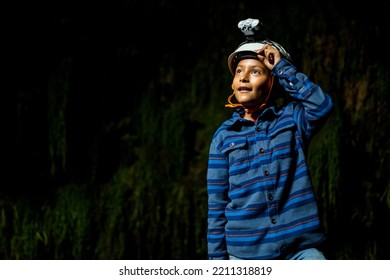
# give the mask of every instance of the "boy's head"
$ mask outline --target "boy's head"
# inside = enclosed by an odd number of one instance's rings
[[[236,107],[244,107],[246,113],[255,112],[261,110],[266,107],[272,93],[277,94],[278,90],[273,90],[274,86],[274,79],[271,70],[275,62],[275,53],[279,62],[281,57],[291,61],[290,56],[281,45],[268,39],[256,40],[255,35],[260,29],[259,25],[261,24],[259,20],[249,18],[239,22],[238,26],[245,35],[246,41],[240,44],[238,48],[228,56],[228,67],[233,77],[232,87],[233,92],[228,98],[228,102],[225,107],[235,108]],[[233,95],[239,104],[232,102]]]

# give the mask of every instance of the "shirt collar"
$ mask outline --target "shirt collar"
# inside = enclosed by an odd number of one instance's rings
[[[241,118],[242,112],[240,112],[240,110],[242,108],[238,108],[233,112],[232,116],[233,117],[223,123],[230,128],[227,129],[237,130],[237,128],[240,128],[244,126],[250,126],[254,125],[254,122],[253,122],[242,117]],[[262,111],[258,118],[258,120],[272,119],[277,116],[281,115],[281,111],[277,111],[277,107],[273,104]]]

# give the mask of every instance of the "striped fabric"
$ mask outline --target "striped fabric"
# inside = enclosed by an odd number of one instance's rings
[[[229,255],[244,259],[277,259],[282,258],[291,251],[316,246],[326,239],[319,218],[315,195],[310,181],[307,163],[307,152],[309,141],[328,118],[333,106],[331,99],[319,86],[311,82],[306,75],[300,73],[286,60],[282,59],[273,69],[272,73],[288,93],[293,97],[293,101],[278,109],[273,105],[266,108],[258,118],[256,123],[240,117],[239,112],[234,112],[232,117],[221,125],[215,133],[210,146],[207,179],[208,201],[208,235],[207,233],[209,259],[228,259]]]

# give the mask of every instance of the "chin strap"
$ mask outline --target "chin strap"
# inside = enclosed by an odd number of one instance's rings
[[[263,110],[266,106],[269,98],[271,94],[272,88],[273,88],[274,76],[271,76],[270,87],[269,92],[266,99],[265,100],[260,106],[257,106],[249,108],[245,108],[245,112],[248,113],[252,113],[254,112]],[[232,99],[235,94],[235,93],[233,90],[233,92],[228,98],[228,103],[224,105],[226,106],[224,107],[230,108],[243,107],[245,106],[239,103],[232,103],[231,99]],[[232,84],[232,89],[234,90],[234,88]]]
[[[235,94],[234,90],[233,92],[228,98],[228,104],[225,104],[225,107],[230,108],[243,107],[243,105],[239,103],[232,103],[231,99],[232,99]]]

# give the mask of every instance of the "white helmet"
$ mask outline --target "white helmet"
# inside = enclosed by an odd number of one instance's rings
[[[257,19],[253,19],[249,18],[241,21],[238,24],[239,29],[245,34],[247,41],[241,43],[237,49],[233,53],[229,55],[228,60],[228,66],[230,71],[234,76],[235,69],[237,65],[240,60],[250,58],[259,60],[258,56],[256,51],[262,48],[266,44],[270,45],[278,50],[283,58],[291,61],[291,57],[287,51],[279,44],[273,41],[268,39],[264,39],[256,42],[254,38],[256,32],[260,30],[259,26],[263,24]]]
[[[240,45],[233,53],[229,55],[228,60],[228,66],[230,71],[234,76],[235,69],[239,61],[250,58],[259,60],[258,56],[259,55],[255,52],[260,49],[266,44],[270,45],[278,50],[283,58],[285,58],[290,61],[291,61],[291,57],[280,44],[270,40],[263,40],[259,42],[245,42]]]

